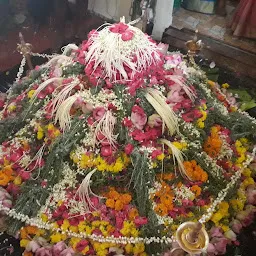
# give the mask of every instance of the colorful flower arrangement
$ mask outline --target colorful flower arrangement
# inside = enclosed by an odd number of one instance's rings
[[[256,120],[242,112],[229,102],[218,86],[207,79],[204,73],[178,53],[164,53],[163,48],[136,28],[121,22],[90,33],[87,40],[79,47],[68,45],[63,54],[55,56],[47,63],[39,67],[12,86],[6,97],[1,97],[0,148],[0,217],[5,219],[7,231],[20,238],[20,244],[24,249],[23,256],[60,255],[135,255],[139,256],[169,254],[180,246],[176,240],[175,232],[182,223],[189,221],[202,223],[209,234],[208,255],[224,255],[227,244],[237,244],[237,236],[242,228],[250,224],[256,211],[256,188],[254,180],[256,159],[255,136]]]

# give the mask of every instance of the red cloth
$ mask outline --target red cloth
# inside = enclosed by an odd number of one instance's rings
[[[232,28],[234,36],[239,36],[251,38],[256,38],[256,0],[240,0],[240,2],[236,11],[233,18],[231,25],[231,30]]]

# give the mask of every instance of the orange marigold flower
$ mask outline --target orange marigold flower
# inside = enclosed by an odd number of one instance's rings
[[[185,161],[184,164],[184,168],[185,166],[186,173],[191,180],[196,181],[203,181],[203,182],[207,181],[208,177],[207,173],[199,166],[195,160],[193,160],[189,162],[191,162],[191,166],[188,162],[190,161]]]
[[[202,189],[197,185],[193,185],[191,188],[191,191],[195,193],[197,197],[200,196],[201,192]]]
[[[122,194],[122,196],[121,194],[119,198],[123,203],[123,204],[127,205],[128,204],[131,202],[132,198],[130,194]]]
[[[28,234],[36,234],[38,230],[38,228],[34,226],[27,226],[26,229]]]
[[[31,252],[25,251],[24,253],[23,251],[23,256],[33,256],[33,253]]]
[[[173,208],[173,196],[169,194],[166,194],[162,196],[161,195],[160,200],[161,204],[165,205],[168,210],[172,210]]]
[[[167,215],[168,211],[167,207],[163,204],[158,204],[154,209],[158,215],[163,216]]]
[[[138,210],[136,208],[132,208],[129,212],[129,218],[130,220],[134,220],[135,218],[135,217],[139,216]]]
[[[115,210],[119,211],[123,209],[124,205],[122,201],[121,200],[117,200],[115,203]]]
[[[113,209],[115,206],[115,200],[111,198],[109,199],[107,199],[106,202],[106,206]]]
[[[108,197],[114,199],[115,200],[119,199],[120,195],[117,191],[113,189],[114,190],[112,190],[108,193]]]
[[[11,181],[12,177],[8,175],[3,172],[1,172],[0,175],[0,185],[3,186],[7,186],[10,181]]]

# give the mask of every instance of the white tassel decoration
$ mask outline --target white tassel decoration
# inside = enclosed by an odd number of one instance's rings
[[[61,54],[63,55],[67,55],[67,53],[71,50],[78,50],[79,48],[77,45],[73,44],[69,44],[66,46],[62,47],[62,49],[61,49],[63,53]]]
[[[92,192],[90,185],[92,175],[96,172],[96,169],[94,169],[86,175],[86,176],[79,187],[76,193],[77,196],[78,194],[79,199],[83,202],[85,210],[85,212],[90,212],[90,209],[96,210],[93,204],[90,199],[90,196],[94,196],[99,198],[101,197],[97,195]]]
[[[94,133],[93,144],[95,146],[98,139],[97,138],[98,134],[100,134],[104,136],[104,139],[106,139],[110,145],[111,147],[115,148],[116,146],[116,137],[114,134],[114,130],[116,122],[116,118],[113,116],[112,112],[108,110],[104,115],[99,121],[94,123],[93,127],[95,127]]]
[[[152,88],[148,88],[147,91],[148,92],[145,97],[152,106],[161,117],[168,129],[171,135],[175,134],[174,133],[179,131],[178,122],[178,118],[174,112],[171,108],[166,102],[167,99],[164,96],[161,92],[157,90]]]
[[[39,86],[34,93],[31,99],[32,101],[33,102],[34,102],[39,93],[43,90],[51,83],[61,83],[64,78],[54,77],[55,78],[51,78],[45,81],[41,84]]]
[[[54,57],[51,60],[46,63],[47,64],[42,65],[42,68],[51,68],[49,67],[54,66],[58,64],[66,63],[70,63],[72,62],[72,58],[68,56],[64,55],[58,55]]]
[[[70,112],[73,105],[76,101],[78,98],[78,96],[76,95],[74,95],[68,98],[63,102],[62,103],[57,110],[55,118],[55,122],[56,124],[59,120],[59,125],[63,132],[65,132],[65,130],[70,128],[71,123],[71,119]]]
[[[61,105],[70,95],[72,91],[76,86],[80,84],[80,81],[77,79],[76,79],[69,84],[66,84],[64,88],[59,92],[58,93],[54,98],[51,105],[52,109],[52,115],[54,115],[57,111]],[[63,85],[61,85],[55,89],[57,89],[57,90],[61,87],[63,87]]]
[[[92,35],[89,39],[90,46],[85,58],[87,65],[90,65],[93,61],[94,65],[94,72],[100,65],[105,72],[105,78],[107,77],[114,82],[118,81],[117,80],[117,73],[120,73],[120,80],[128,80],[128,75],[125,66],[128,66],[132,71],[132,77],[138,72],[140,72],[148,68],[151,64],[155,63],[161,59],[159,54],[157,45],[149,40],[148,36],[146,35],[139,29],[130,25],[127,25],[128,27],[127,31],[129,31],[134,34],[131,40],[125,41],[121,38],[122,34],[118,33],[114,33],[110,31],[110,27],[114,25],[104,24],[106,25],[102,30],[97,32]],[[137,57],[136,61],[134,61],[134,57]]]
[[[189,178],[189,177],[183,164],[184,160],[183,155],[183,153],[169,141],[165,139],[161,139],[160,142],[165,145],[168,146],[172,153],[174,165],[175,167],[177,161],[177,165],[178,169],[183,177],[185,176],[188,180]]]

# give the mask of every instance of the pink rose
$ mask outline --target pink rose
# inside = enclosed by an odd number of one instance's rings
[[[135,225],[138,227],[144,225],[146,225],[148,223],[148,219],[145,217],[136,217],[134,221]]]
[[[249,186],[247,189],[246,193],[247,199],[248,204],[255,205],[256,205],[256,190],[254,186]]]
[[[132,152],[134,148],[135,147],[131,144],[127,144],[125,147],[125,153],[128,155],[130,155]]]
[[[217,250],[218,254],[223,255],[226,253],[226,249],[228,242],[229,241],[225,238],[221,238],[221,240],[220,238],[216,244],[215,242],[215,249]]]
[[[223,237],[223,233],[222,233],[220,228],[216,227],[212,227],[214,228],[211,228],[210,233],[211,237]]]
[[[52,256],[51,248],[47,247],[43,248],[45,247],[40,247],[42,248],[37,249],[35,253],[35,256]]]
[[[33,240],[29,242],[26,247],[26,251],[29,251],[30,253],[30,251],[34,253],[40,248],[42,247],[35,241]]]
[[[60,242],[59,242],[53,246],[52,250],[53,254],[53,256],[59,256],[61,252],[65,250],[67,248],[66,244],[62,241]]]
[[[154,114],[150,116],[149,116],[148,120],[148,124],[151,128],[155,127],[159,127],[162,126],[162,122],[163,123],[161,118],[158,114]]]
[[[60,253],[60,255],[58,256],[73,256],[75,253],[73,249],[72,248],[68,248],[64,250]]]
[[[140,107],[136,105],[132,108],[131,119],[131,120],[134,125],[137,129],[142,130],[144,127],[147,121],[147,117],[143,109]]]
[[[211,255],[215,255],[216,250],[214,245],[211,243],[209,243],[207,249],[207,255],[210,254]]]
[[[113,150],[112,150],[111,146],[103,146],[101,149],[101,155],[104,157],[108,157],[112,155],[113,154]]]
[[[103,118],[104,115],[106,111],[103,107],[98,107],[94,109],[93,112],[93,118],[97,121],[98,121]]]

